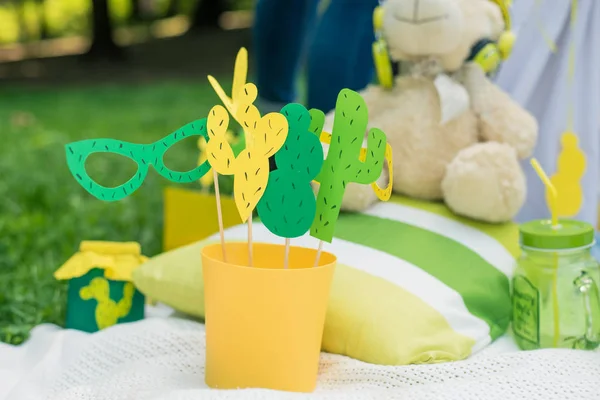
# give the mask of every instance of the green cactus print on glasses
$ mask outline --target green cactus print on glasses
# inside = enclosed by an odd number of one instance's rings
[[[134,192],[141,186],[147,175],[150,166],[152,165],[161,176],[175,183],[188,183],[198,180],[210,170],[210,165],[207,161],[192,170],[185,172],[174,171],[165,166],[163,158],[168,149],[180,141],[191,136],[203,136],[205,140],[209,140],[206,128],[206,118],[189,123],[162,139],[147,145],[131,143],[114,139],[91,139],[70,143],[65,146],[68,167],[78,183],[92,195],[98,199],[106,201],[117,201],[126,197]],[[94,181],[87,173],[85,166],[86,159],[93,153],[111,153],[121,155],[131,159],[137,163],[138,169],[131,179],[119,186],[110,188],[101,185]]]

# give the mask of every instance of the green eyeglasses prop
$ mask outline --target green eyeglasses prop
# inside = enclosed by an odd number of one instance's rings
[[[189,136],[202,136],[208,141],[208,135],[206,129],[206,118],[189,123],[162,139],[147,145],[131,143],[114,139],[91,139],[66,144],[66,156],[69,169],[80,185],[96,198],[106,201],[117,201],[126,197],[136,191],[142,184],[147,175],[149,167],[151,164],[161,176],[173,182],[180,183],[186,183],[198,180],[210,170],[210,165],[207,160],[199,166],[187,172],[180,172],[174,171],[165,166],[163,159],[165,153],[173,145]],[[124,184],[113,188],[104,187],[93,180],[87,173],[85,167],[85,161],[92,153],[112,153],[121,155],[131,159],[137,163],[138,169],[135,175]]]

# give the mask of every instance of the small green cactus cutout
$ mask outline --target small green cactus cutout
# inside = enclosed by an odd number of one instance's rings
[[[258,204],[257,210],[263,224],[274,234],[281,237],[292,238],[301,236],[307,232],[313,221],[316,209],[316,202],[310,183],[318,174],[323,164],[323,149],[318,136],[310,130],[313,114],[318,120],[320,111],[314,110],[309,111],[300,104],[288,104],[281,111],[287,120],[289,128],[287,137],[283,146],[275,155],[277,170],[271,171],[265,193]]]
[[[335,225],[339,214],[343,196],[348,183],[370,184],[378,179],[383,169],[386,144],[386,136],[381,130],[374,128],[369,131],[367,138],[367,149],[365,162],[360,162],[359,157],[368,122],[368,111],[363,98],[357,93],[348,89],[342,89],[337,98],[331,142],[327,156],[317,180],[320,184],[317,200],[316,213],[311,229],[311,236],[326,242],[331,242],[333,237]]]

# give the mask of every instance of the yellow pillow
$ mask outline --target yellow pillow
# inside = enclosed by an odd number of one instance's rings
[[[338,221],[336,237],[325,249],[337,255],[339,261],[334,278],[326,319],[322,347],[324,351],[345,355],[371,363],[390,365],[458,360],[465,358],[484,347],[506,331],[510,318],[509,284],[517,251],[517,229],[514,224],[487,225],[456,217],[442,205],[421,202],[395,197],[391,202],[378,204],[363,214],[343,214]],[[203,286],[200,251],[203,246],[218,241],[215,235],[208,239],[159,255],[140,267],[134,274],[134,282],[143,293],[180,311],[199,317],[204,317]],[[253,233],[254,241],[280,243],[281,239],[272,235],[261,223],[255,223]],[[246,225],[238,225],[226,230],[226,239],[232,241],[246,241]],[[293,239],[292,245],[316,247],[317,241],[309,236]]]

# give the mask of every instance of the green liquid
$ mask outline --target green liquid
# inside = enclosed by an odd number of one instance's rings
[[[528,350],[547,348],[596,349],[600,344],[600,297],[598,289],[600,282],[600,269],[587,250],[567,253],[555,253],[527,251],[521,259],[513,280],[513,330],[516,342],[521,349]]]

